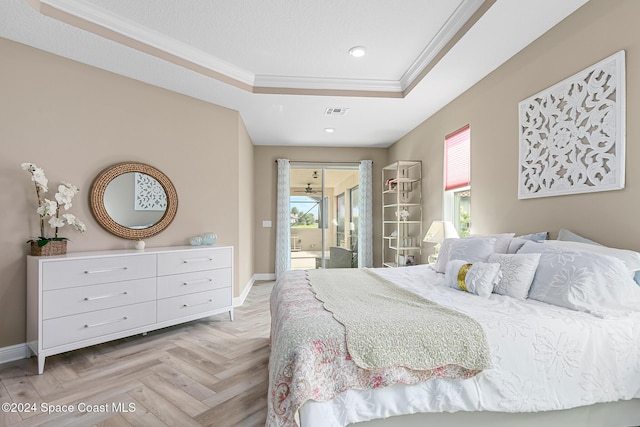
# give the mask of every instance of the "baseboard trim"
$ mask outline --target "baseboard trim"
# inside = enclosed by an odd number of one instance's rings
[[[253,279],[256,281],[260,280],[261,281],[272,281],[276,279],[275,274],[276,273],[263,273],[259,274],[254,274]]]
[[[275,273],[264,273],[262,274],[254,274],[251,279],[245,287],[241,295],[237,297],[233,297],[233,307],[237,307],[243,305],[246,298],[256,281],[270,281],[275,280]]]
[[[256,280],[255,275],[254,275],[245,287],[241,295],[237,297],[233,297],[233,307],[237,307],[243,305],[244,302],[248,294]]]
[[[31,354],[28,345],[24,343],[1,348],[0,349],[0,364],[6,363],[17,360],[28,358]]]

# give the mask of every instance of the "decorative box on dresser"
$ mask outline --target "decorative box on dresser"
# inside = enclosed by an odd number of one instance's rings
[[[27,257],[27,342],[33,354],[38,355],[38,373],[43,373],[46,356],[52,355],[206,317],[225,312],[233,319],[232,293],[233,285],[233,247],[167,247],[149,249],[142,251],[125,250],[71,253],[53,257]]]

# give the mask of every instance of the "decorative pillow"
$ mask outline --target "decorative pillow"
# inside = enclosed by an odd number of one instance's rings
[[[478,295],[486,298],[490,296],[495,285],[501,277],[500,270],[500,265],[496,263],[488,263],[478,262],[472,264],[465,260],[454,259],[447,264],[445,275],[445,282],[449,287]]]
[[[444,240],[441,244],[440,249],[438,253],[438,257],[435,264],[435,270],[439,273],[445,273],[446,266],[449,259],[450,245],[457,239],[453,238],[449,238]]]
[[[496,238],[484,238],[476,237],[474,238],[452,239],[445,239],[441,245],[435,268],[437,272],[445,273],[447,263],[453,259],[465,259],[472,263],[477,262],[486,262],[488,258],[495,250]]]
[[[508,249],[507,254],[514,254],[518,252],[518,251],[528,240],[517,237],[514,237],[511,241]]]
[[[501,234],[481,235],[474,235],[467,238],[494,238],[496,239],[494,252],[503,254],[507,253],[509,245],[511,241],[515,234],[516,233],[499,233]]]
[[[563,228],[560,228],[558,236],[558,240],[565,241],[570,241],[586,243],[597,245],[601,245],[594,241],[581,236]]]
[[[604,246],[599,243],[589,239],[585,238],[565,229],[560,229],[558,237],[558,241],[571,241],[591,244],[597,246]],[[640,270],[632,271],[635,283],[640,286]]]
[[[524,235],[516,236],[517,238],[526,240],[537,241],[535,242],[546,240],[548,239],[549,233],[547,232],[540,232],[536,233],[533,233]]]
[[[597,244],[586,243],[575,241],[547,240],[544,244],[566,248],[594,252],[615,257],[621,260],[632,274],[633,275],[636,271],[640,270],[640,253],[634,251],[622,249],[612,248],[603,245]]]
[[[640,311],[640,289],[633,281],[624,263],[617,258],[595,252],[575,250],[541,243],[526,242],[518,253],[540,253],[540,261],[529,292],[529,298],[556,305],[601,316],[622,311]]]
[[[506,253],[509,254],[514,254],[528,241],[533,241],[537,242],[547,240],[550,233],[546,232],[540,232],[518,236],[515,237],[510,241],[508,249]]]
[[[527,298],[540,258],[540,254],[536,253],[529,254],[493,254],[488,258],[488,262],[500,264],[501,278],[494,287],[493,292],[498,294],[511,296],[517,299],[523,300]]]

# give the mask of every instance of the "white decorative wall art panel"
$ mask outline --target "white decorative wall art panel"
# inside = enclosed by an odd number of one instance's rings
[[[134,209],[137,211],[147,210],[148,211],[162,211],[166,210],[167,204],[167,199],[165,191],[161,184],[155,179],[147,174],[135,172],[135,200]]]
[[[518,194],[519,199],[622,189],[624,185],[625,143],[625,58],[623,50],[598,63],[519,103],[519,161]]]

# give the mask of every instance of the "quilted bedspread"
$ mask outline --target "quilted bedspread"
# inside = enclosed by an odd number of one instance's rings
[[[367,269],[308,270],[314,294],[345,328],[347,347],[350,356],[357,366],[366,369],[379,369],[398,366],[419,370],[426,370],[448,365],[457,365],[471,370],[480,371],[491,366],[491,358],[485,335],[480,325],[468,316],[456,311],[443,307],[387,281]]]
[[[397,384],[412,384],[436,378],[465,380],[477,374],[479,369],[469,369],[453,363],[422,370],[415,370],[400,366],[375,369],[363,369],[356,364],[347,350],[344,326],[333,318],[333,314],[323,308],[323,303],[317,299],[311,287],[307,271],[291,271],[279,280],[274,287],[271,299],[272,324],[271,329],[271,350],[267,426],[297,426],[295,415],[300,406],[308,400],[326,401],[349,389],[370,390]]]

